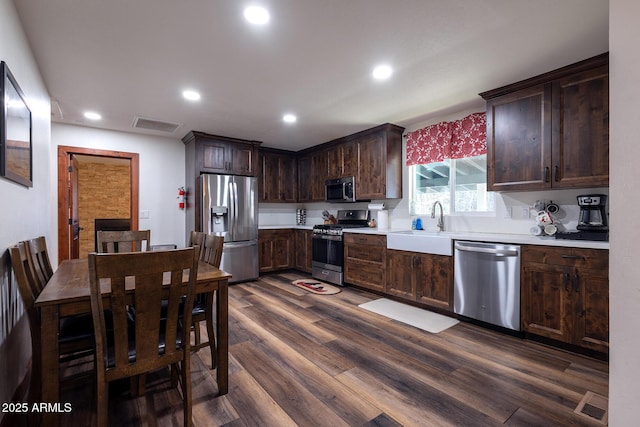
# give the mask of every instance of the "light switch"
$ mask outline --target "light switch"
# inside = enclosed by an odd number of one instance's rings
[[[140,219],[149,219],[149,217],[150,215],[148,210],[141,210],[139,215]]]

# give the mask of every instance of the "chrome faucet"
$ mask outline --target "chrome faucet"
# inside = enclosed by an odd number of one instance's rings
[[[440,215],[438,219],[437,226],[439,230],[440,231],[444,231],[443,212],[443,208],[440,202],[438,201],[437,201],[433,203],[431,214],[431,218],[435,218],[436,206],[440,206]]]

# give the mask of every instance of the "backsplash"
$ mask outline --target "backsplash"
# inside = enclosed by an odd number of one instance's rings
[[[559,226],[559,230],[575,230],[578,222],[579,209],[576,197],[583,194],[609,194],[609,188],[590,189],[553,190],[532,192],[496,193],[496,212],[492,213],[448,215],[444,217],[445,231],[517,234],[529,234],[530,228],[536,224],[535,217],[536,213],[533,207],[538,200],[556,203],[561,209],[554,216],[554,220]],[[340,209],[368,209],[368,202],[338,204],[328,203],[286,204],[259,204],[259,226],[296,226],[296,208],[303,208],[307,210],[306,225],[322,224],[322,213],[325,209],[334,214]],[[408,200],[386,200],[385,204],[389,213],[389,229],[410,229],[414,216],[409,215]],[[431,219],[429,214],[420,216],[424,230],[436,231],[437,219]],[[371,211],[372,218],[376,218],[377,212]]]

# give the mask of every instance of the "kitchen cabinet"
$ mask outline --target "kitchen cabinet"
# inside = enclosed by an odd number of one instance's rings
[[[257,164],[258,142],[213,135],[197,132],[191,132],[182,139],[187,148],[188,161],[195,161],[195,172],[196,176],[202,173],[214,173],[238,175],[255,176]]]
[[[522,255],[522,322],[523,330],[532,334],[604,353],[608,352],[609,332],[609,307],[608,250],[530,246],[523,246]]]
[[[327,156],[328,170],[327,179],[333,179],[354,176],[357,174],[358,158],[358,148],[357,144],[351,141],[341,143],[327,150]]]
[[[292,203],[296,201],[297,193],[297,162],[294,153],[289,152],[277,151],[259,150],[259,202],[285,202]]]
[[[294,240],[293,229],[274,229],[264,230],[259,230],[258,242],[259,252],[259,272],[262,273],[288,269],[293,267]]]
[[[451,313],[453,309],[453,257],[398,250],[387,249],[387,283],[386,292],[397,297],[419,302]]]
[[[360,133],[353,136],[353,143],[357,145],[358,159],[358,169],[356,177],[356,199],[362,200],[402,198],[402,136],[403,128],[390,124],[386,124]]]
[[[369,289],[382,292],[385,290],[386,276],[386,236],[382,235],[351,233],[344,233],[343,237],[344,245],[344,282],[360,286]]]
[[[327,178],[327,150],[316,150],[314,151],[306,152],[298,158],[298,202],[314,202],[325,201],[325,182]]]
[[[186,193],[185,202],[185,241],[188,241],[191,231],[200,229],[200,211],[197,197],[196,178],[203,173],[213,173],[229,175],[236,175],[255,176],[257,168],[259,142],[243,140],[191,131],[182,140],[185,145],[185,189]]]
[[[604,54],[515,84],[479,94],[487,101],[487,177],[488,189],[492,191],[523,190],[537,190],[553,188],[589,188],[607,186],[609,171],[609,99],[608,54]]]
[[[312,269],[312,230],[294,229],[295,244],[294,267],[299,270],[310,273]]]

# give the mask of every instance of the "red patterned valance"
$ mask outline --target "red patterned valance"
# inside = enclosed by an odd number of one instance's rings
[[[408,166],[442,161],[447,158],[456,159],[481,155],[486,153],[486,112],[472,114],[460,120],[452,122],[441,122],[407,134],[406,162]]]

